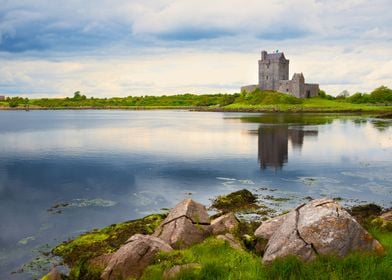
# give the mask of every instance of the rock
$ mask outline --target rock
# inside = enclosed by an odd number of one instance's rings
[[[300,206],[288,213],[282,224],[269,239],[265,253],[263,257],[263,262],[268,263],[279,257],[283,257],[289,255],[294,255],[305,261],[313,259],[316,255],[321,254],[325,255],[332,254],[340,256],[344,256],[351,251],[356,250],[375,251],[380,253],[384,250],[381,244],[370,236],[354,218],[337,203],[333,200],[324,198],[315,200]]]
[[[377,227],[383,231],[390,232],[392,232],[392,210],[390,210],[380,215],[379,217],[375,218],[371,221],[371,225]]]
[[[211,208],[219,211],[223,213],[235,212],[239,212],[245,210],[253,210],[261,208],[257,203],[257,197],[248,190],[246,188],[238,191],[229,194],[216,197],[212,202]]]
[[[392,221],[392,210],[390,210],[380,215],[380,219],[381,218],[386,221]]]
[[[160,239],[156,237],[145,235],[138,234],[134,235],[122,246],[112,256],[107,266],[100,277],[105,280],[120,279],[128,279],[133,277],[136,278],[140,277],[144,270],[153,260],[156,254],[160,251],[168,252],[173,250],[171,246],[170,246]]]
[[[243,249],[239,241],[230,233],[226,233],[225,235],[218,235],[217,238],[218,239],[222,240],[227,241],[232,248],[239,250],[243,250]]]
[[[282,224],[287,217],[288,214],[284,214],[268,220],[263,222],[262,223],[256,230],[254,234],[256,237],[266,239],[268,240],[273,234]]]
[[[233,213],[230,213],[223,215],[215,219],[211,222],[212,234],[216,235],[228,232],[232,232],[238,225],[239,223],[236,217]]]
[[[58,271],[56,267],[53,267],[51,271],[48,274],[41,278],[41,280],[62,280],[62,277],[60,272]]]
[[[211,230],[209,217],[205,207],[201,204],[197,203],[191,199],[186,199],[180,203],[170,211],[167,217],[156,230],[153,235],[163,240],[176,249],[184,248],[196,243],[200,242],[210,235]]]
[[[113,253],[109,254],[108,252],[108,254],[104,254],[96,257],[90,260],[89,260],[88,264],[89,266],[100,270],[104,270],[108,265],[112,256],[113,256]]]
[[[172,279],[178,276],[179,273],[184,270],[193,269],[200,269],[201,267],[201,265],[197,263],[191,263],[187,264],[181,265],[176,265],[171,268],[165,270],[163,274],[163,279]]]

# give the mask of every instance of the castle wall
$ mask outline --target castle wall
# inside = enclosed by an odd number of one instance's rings
[[[259,88],[259,85],[249,85],[241,87],[241,92],[251,93],[252,92]]]
[[[305,81],[303,76],[301,72],[301,74],[296,73],[298,74],[294,74],[292,79],[291,82],[291,94],[296,97],[300,98],[304,98],[305,88]]]
[[[318,96],[319,90],[319,85],[317,84],[305,84],[305,91],[304,98],[308,98]]]
[[[286,93],[290,94],[292,92],[292,88],[291,81],[289,80],[280,80],[279,82],[279,86],[277,91],[282,93]]]

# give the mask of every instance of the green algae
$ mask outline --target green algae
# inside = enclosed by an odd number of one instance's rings
[[[26,245],[30,242],[35,240],[37,238],[34,236],[30,236],[26,237],[18,241],[18,244],[22,245]]]
[[[114,224],[99,230],[94,230],[81,235],[72,240],[64,242],[53,249],[53,254],[62,257],[64,261],[67,265],[72,266],[78,263],[87,261],[102,254],[114,252],[133,235],[138,233],[143,234],[152,234],[157,226],[162,222],[165,217],[165,214],[154,214],[143,218],[118,224]]]
[[[243,189],[226,195],[222,195],[215,198],[212,202],[211,208],[219,211],[223,213],[233,212],[237,212],[247,210],[255,210],[261,207],[256,204],[258,198],[247,189]]]

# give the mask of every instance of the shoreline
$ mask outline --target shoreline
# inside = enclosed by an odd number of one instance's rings
[[[164,110],[187,110],[193,112],[222,112],[245,113],[299,113],[297,114],[306,113],[343,113],[366,114],[373,113],[379,115],[388,115],[392,114],[392,108],[385,109],[381,108],[376,110],[372,109],[353,109],[311,108],[292,108],[282,109],[274,107],[272,108],[228,108],[220,107],[222,108],[179,106],[136,106],[132,107],[124,106],[113,106],[101,107],[87,106],[81,107],[75,106],[77,107],[30,107],[26,109],[25,107],[0,107],[0,111],[46,111],[51,110],[55,111],[60,110],[125,110],[133,111]]]
[[[130,235],[142,234],[151,236],[170,213],[164,213],[154,213],[138,219],[110,225],[106,227],[85,232],[73,238],[58,244],[51,252],[50,257],[58,256],[64,261],[60,265],[70,268],[70,276],[83,274],[98,280],[108,263],[109,258],[122,246],[128,246],[126,242]],[[259,226],[266,220],[255,221],[237,218],[233,215],[250,211],[268,217],[267,222],[277,217],[282,217],[286,212],[278,213],[261,214],[260,209],[266,210],[263,205],[257,202],[257,197],[248,190],[244,189],[235,192],[215,197],[209,209],[215,209],[217,214],[210,216],[211,222],[210,226],[214,226],[214,222],[224,217],[231,217],[231,224],[224,225],[233,228],[230,230],[233,244],[231,253],[238,257],[242,254],[253,257],[256,263],[260,262],[259,257],[263,257],[268,239],[256,235]],[[390,222],[383,220],[381,214],[390,212],[391,208],[383,208],[377,205],[371,204],[357,204],[348,208],[341,208],[350,214],[367,230],[376,228],[383,231],[384,235],[379,235],[386,247],[390,236]],[[226,245],[214,238],[215,234],[208,235],[209,239],[188,246],[188,252],[200,246],[212,250]],[[146,280],[152,269],[159,267],[157,263],[150,263],[144,269],[141,278]],[[186,248],[175,248],[175,252],[180,255]],[[303,202],[302,206],[314,200],[312,198],[306,197],[307,202]],[[378,255],[387,261],[388,255],[383,255],[383,251]],[[310,263],[302,262],[303,267],[311,267]],[[367,254],[360,253],[359,258],[366,258]],[[334,203],[338,203],[339,199],[328,199]],[[337,259],[336,263],[344,262],[345,259]],[[261,266],[261,269],[268,269],[268,266]],[[166,270],[161,268],[161,274]],[[101,239],[102,233],[106,237]],[[202,256],[205,260],[209,256]],[[65,279],[75,279],[71,277]]]

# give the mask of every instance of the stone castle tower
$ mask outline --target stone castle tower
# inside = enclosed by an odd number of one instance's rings
[[[319,84],[309,84],[305,83],[305,79],[303,73],[295,73],[290,81],[289,78],[289,60],[285,58],[285,57],[283,52],[267,53],[264,49],[261,53],[261,58],[258,62],[259,70],[259,83],[256,85],[243,86],[240,91],[251,92],[257,89],[276,91],[293,95],[299,98],[307,98],[317,96],[319,91]]]
[[[259,65],[259,86],[263,89],[268,90],[272,90],[277,91],[279,86],[279,80],[289,80],[289,61],[285,58],[283,53],[271,53],[269,54],[265,51],[261,51],[261,60],[258,61]]]

